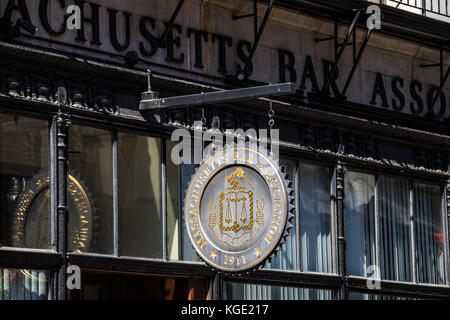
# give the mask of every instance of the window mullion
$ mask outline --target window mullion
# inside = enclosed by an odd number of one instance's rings
[[[50,235],[51,242],[50,249],[56,251],[57,251],[57,239],[58,235],[57,220],[57,182],[56,184],[57,176],[57,143],[56,145],[57,138],[57,134],[56,121],[51,121],[49,128],[49,152],[50,166],[49,164],[50,192],[51,195],[50,200],[50,216],[51,214],[50,230],[51,234]]]
[[[336,217],[336,222],[337,223],[333,224],[337,226],[336,234],[337,233],[337,242],[337,251],[338,264],[337,266],[338,274],[342,279],[341,287],[340,287],[338,296],[340,300],[347,300],[346,275],[347,271],[346,270],[345,230],[344,205],[344,181],[345,169],[344,165],[340,162],[338,162],[335,172],[336,200],[336,214],[332,215]]]
[[[300,213],[300,186],[299,182],[300,178],[299,173],[300,175],[300,166],[298,161],[296,161],[295,164],[293,181],[295,197],[295,205],[296,215],[294,219],[295,219],[296,229],[296,244],[297,266],[297,270],[301,270],[302,266],[301,251],[301,246]]]
[[[161,203],[162,233],[162,256],[164,260],[168,260],[167,245],[167,239],[168,241],[167,232],[167,186],[166,163],[167,159],[166,154],[166,140],[161,138],[161,165],[160,163],[161,169]]]
[[[50,163],[49,167],[50,189],[50,235],[51,243],[50,248],[57,253],[58,249],[58,225],[57,202],[57,134],[57,130],[56,119],[50,121],[49,136],[49,155]],[[49,275],[52,280],[51,283],[52,300],[57,300],[57,284],[58,272],[55,272],[55,266],[53,266]]]
[[[117,130],[113,130],[111,135],[112,143],[112,185],[113,191],[112,189],[113,199],[113,253],[117,258],[120,254],[120,242],[119,236],[120,238],[119,229],[119,205],[118,203],[119,199],[118,190],[119,186],[118,177],[118,135]]]
[[[380,230],[380,226],[379,203],[379,196],[378,191],[379,181],[379,177],[380,176],[376,175],[375,180],[375,184],[374,197],[375,195],[374,204],[374,219],[375,227],[374,225],[375,231],[375,265],[377,266],[376,270],[377,272],[376,277],[381,279],[381,251]]]
[[[69,142],[68,129],[71,124],[69,115],[60,113],[54,119],[57,131],[57,151],[57,199],[58,239],[57,244],[58,252],[61,257],[61,261],[58,265],[57,272],[57,277],[58,281],[57,288],[57,296],[58,300],[67,300],[67,289],[66,285],[68,260],[67,256],[68,242],[68,224],[69,220],[68,199],[68,172],[69,168],[68,163],[68,148]]]
[[[414,224],[415,220],[414,210],[415,196],[414,182],[410,181],[409,203],[410,205],[410,234],[411,247],[412,279],[413,283],[417,283],[416,259],[415,238],[415,228]]]
[[[223,298],[223,281],[221,278],[219,273],[216,273],[212,278],[210,282],[210,289],[211,295],[210,299],[213,300],[222,300]]]
[[[443,213],[445,240],[445,253],[446,269],[445,267],[446,273],[446,285],[450,285],[450,250],[449,246],[450,236],[450,183],[450,179],[445,188],[443,205],[444,207]]]

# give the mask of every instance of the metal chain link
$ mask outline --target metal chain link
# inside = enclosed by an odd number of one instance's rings
[[[202,124],[202,131],[206,131],[207,129],[207,120],[205,116],[205,111],[203,107],[202,110],[202,116],[201,120]]]
[[[270,108],[268,114],[269,119],[268,124],[270,128],[271,129],[272,129],[275,123],[275,120],[273,118],[275,114],[275,112],[273,108],[272,100],[270,100]]]

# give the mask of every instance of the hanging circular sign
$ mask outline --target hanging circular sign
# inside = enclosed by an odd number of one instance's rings
[[[232,146],[224,148],[203,162],[194,175],[187,191],[185,203],[185,218],[187,230],[192,244],[199,256],[207,263],[217,269],[227,272],[240,272],[261,267],[266,260],[272,257],[281,246],[291,227],[290,221],[293,217],[291,199],[291,191],[285,173],[278,169],[278,165],[266,154],[252,148]]]

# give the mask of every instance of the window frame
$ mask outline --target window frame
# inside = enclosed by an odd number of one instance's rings
[[[370,278],[351,275],[347,275],[346,279],[348,292],[352,291],[360,293],[379,295],[390,295],[400,297],[425,298],[448,298],[450,282],[449,237],[449,222],[450,217],[447,213],[447,208],[450,203],[446,193],[450,192],[450,186],[445,178],[440,176],[436,177],[431,176],[427,179],[410,174],[401,173],[397,174],[390,172],[388,173],[378,168],[364,168],[350,165],[346,167],[346,171],[358,172],[375,176],[374,199],[375,237],[376,240],[375,247],[376,262],[379,266],[381,242],[379,225],[380,219],[378,204],[379,197],[378,192],[379,188],[378,185],[380,176],[403,179],[408,181],[409,189],[409,212],[410,222],[409,224],[411,247],[412,282],[406,282],[380,279],[381,289],[367,289],[367,281],[371,280]],[[418,283],[417,276],[416,256],[415,243],[416,239],[414,229],[415,218],[414,205],[414,187],[416,183],[419,183],[439,186],[441,194],[441,214],[444,238],[444,284]],[[444,174],[447,178],[448,173]]]
[[[166,151],[166,139],[170,139],[170,130],[153,129],[153,127],[132,125],[128,123],[116,122],[107,123],[100,120],[83,118],[72,115],[75,124],[104,129],[111,132],[113,192],[113,228],[114,255],[109,255],[86,253],[68,253],[64,255],[57,251],[58,241],[53,242],[52,251],[0,247],[0,266],[12,268],[30,268],[50,270],[52,281],[52,299],[60,298],[61,286],[56,286],[57,269],[60,262],[66,260],[83,268],[129,272],[182,276],[200,276],[210,280],[210,298],[215,299],[223,298],[222,281],[232,281],[256,284],[331,290],[334,294],[334,299],[347,299],[349,290],[363,293],[424,298],[450,298],[449,274],[449,223],[447,215],[450,193],[448,182],[449,174],[432,173],[428,174],[412,169],[394,175],[422,181],[436,181],[443,185],[442,213],[444,220],[446,276],[446,285],[438,285],[409,283],[381,280],[381,290],[367,290],[367,278],[339,275],[337,271],[340,262],[337,245],[337,230],[339,223],[338,202],[343,200],[336,199],[332,205],[332,226],[333,274],[326,274],[310,272],[265,269],[239,277],[228,274],[218,274],[203,262],[169,261],[167,255],[167,230],[166,167],[167,159],[165,151],[161,158],[161,172],[163,231],[163,259],[139,258],[120,256],[118,225],[118,189],[119,183],[117,175],[118,163],[118,131],[139,135],[161,138],[162,150]],[[397,170],[386,164],[377,164],[349,158],[342,160],[340,156],[313,152],[309,150],[297,150],[293,152],[288,146],[280,145],[280,153],[288,160],[293,160],[298,174],[298,163],[302,161],[334,168],[330,185],[332,196],[336,197],[336,186],[339,173],[337,169],[338,165],[372,174],[389,175]],[[56,116],[14,111],[5,112],[1,107],[0,112],[46,120],[49,124],[49,151],[52,198],[52,234],[55,240],[64,235],[57,234],[56,207],[56,193],[60,186],[56,178],[57,171],[57,131]],[[344,288],[345,295],[338,293]],[[298,191],[298,178],[295,184]],[[300,223],[297,218],[295,223]]]
[[[49,290],[53,301],[57,296],[57,288],[56,281],[58,266],[61,260],[61,256],[57,249],[57,241],[58,237],[56,220],[57,216],[56,197],[56,190],[57,186],[56,179],[56,126],[55,119],[48,115],[32,112],[28,112],[20,110],[11,110],[0,107],[0,113],[14,117],[23,117],[36,120],[46,121],[48,133],[48,170],[50,177],[50,182],[49,186],[50,190],[50,249],[21,248],[4,246],[0,243],[0,268],[13,269],[27,269],[44,270],[49,272]]]

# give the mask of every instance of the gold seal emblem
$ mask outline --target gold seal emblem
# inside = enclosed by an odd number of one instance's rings
[[[13,245],[16,247],[39,248],[49,248],[51,239],[49,226],[50,216],[50,180],[47,173],[43,173],[32,178],[23,189],[18,198],[14,215]],[[68,184],[70,221],[69,224],[69,250],[76,252],[87,252],[91,244],[93,236],[93,210],[90,199],[86,190],[82,183],[73,176],[69,174]]]
[[[286,175],[282,172],[271,158],[260,151],[249,148],[232,146],[219,151],[209,158],[205,160],[193,176],[187,192],[185,203],[185,219],[188,233],[194,249],[203,260],[215,268],[226,272],[238,272],[259,267],[279,249],[283,239],[288,235],[288,231],[291,226],[290,221],[293,217],[291,210],[293,209],[291,191]]]
[[[209,211],[209,226],[214,232],[218,240],[226,243],[232,247],[240,247],[247,242],[252,240],[264,223],[264,198],[255,199],[254,194],[255,187],[245,175],[245,170],[250,170],[238,166],[235,171],[227,176],[226,180],[229,186],[219,193],[219,199],[213,203],[210,201],[208,205]],[[217,224],[217,218],[216,214],[217,206],[217,201],[219,202],[219,221]],[[258,210],[255,212],[255,206]]]

